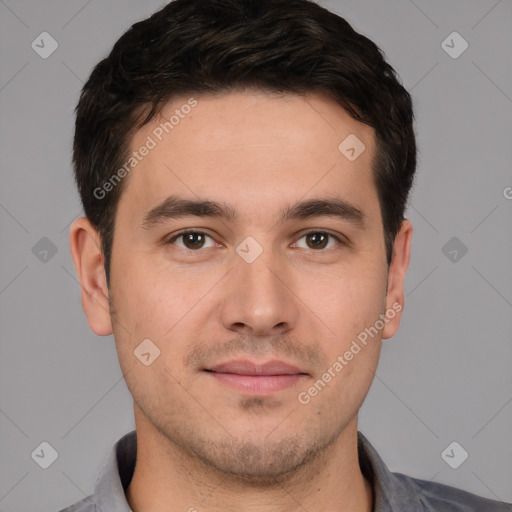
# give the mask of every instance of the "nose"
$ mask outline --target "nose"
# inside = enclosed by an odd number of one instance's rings
[[[228,275],[224,290],[225,298],[222,304],[221,320],[225,329],[245,335],[262,336],[271,336],[285,333],[295,327],[299,312],[299,300],[294,293],[290,273],[284,266],[284,262],[280,264],[270,251],[264,251],[256,260],[249,263],[241,258],[236,262],[235,267]]]

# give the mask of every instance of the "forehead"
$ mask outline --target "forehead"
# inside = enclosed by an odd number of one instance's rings
[[[205,198],[232,202],[246,207],[248,215],[261,216],[263,203],[277,210],[301,198],[328,194],[350,199],[364,209],[375,209],[376,191],[371,170],[375,149],[374,132],[372,128],[355,120],[331,98],[319,94],[297,95],[239,91],[222,94],[177,97],[166,104],[160,114],[132,137],[130,150],[139,154],[137,165],[130,172],[118,209],[139,219],[148,210],[172,194],[194,199]]]

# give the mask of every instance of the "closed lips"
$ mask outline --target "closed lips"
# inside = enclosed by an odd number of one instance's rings
[[[306,375],[306,373],[302,371],[297,367],[284,362],[275,360],[262,363],[256,363],[245,360],[233,360],[215,365],[210,368],[205,368],[205,371],[220,373],[227,373],[252,376],[267,376],[290,375]]]

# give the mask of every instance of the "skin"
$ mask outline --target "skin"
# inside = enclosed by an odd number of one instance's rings
[[[99,235],[84,216],[73,223],[70,233],[71,252],[82,288],[82,303],[91,330],[102,337],[113,333],[122,371],[133,398],[138,447],[137,465],[126,496],[133,511],[260,511],[335,510],[340,512],[372,510],[372,490],[359,469],[357,450],[357,415],[376,372],[382,340],[393,336],[400,326],[400,310],[307,405],[297,400],[298,393],[307,390],[348,350],[356,337],[396,304],[404,305],[404,279],[409,263],[413,225],[405,218],[397,236],[389,272],[386,263],[382,220],[371,168],[375,147],[375,130],[351,118],[337,103],[322,94],[280,95],[246,90],[220,95],[196,96],[197,105],[137,166],[126,179],[116,216],[111,269],[111,289],[107,289]],[[305,373],[293,386],[264,396],[251,395],[220,382],[203,369],[235,357],[260,362],[276,359],[295,365]],[[230,203],[240,217],[236,221],[194,216],[170,219],[150,230],[139,227],[145,214],[171,194]],[[326,216],[277,222],[282,206],[317,197],[339,197],[362,209],[367,221],[362,229],[341,218]],[[350,134],[355,134],[367,147],[355,161],[349,161],[337,147]],[[253,237],[264,250],[254,262],[248,264],[235,250],[247,236]],[[148,337],[160,349],[160,355],[147,367],[134,354],[134,349]],[[135,134],[131,146],[135,151],[164,119],[158,117]],[[190,242],[184,236],[165,246],[164,242],[184,228],[193,228],[210,235]],[[318,249],[304,231],[336,235]],[[184,96],[170,101],[161,113],[167,118],[190,98]]]

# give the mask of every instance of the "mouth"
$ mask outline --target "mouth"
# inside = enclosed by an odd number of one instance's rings
[[[274,360],[263,363],[256,363],[246,360],[234,360],[222,363],[202,370],[218,382],[225,385],[251,395],[269,395],[282,390],[292,387],[309,375],[298,368],[282,361]]]

